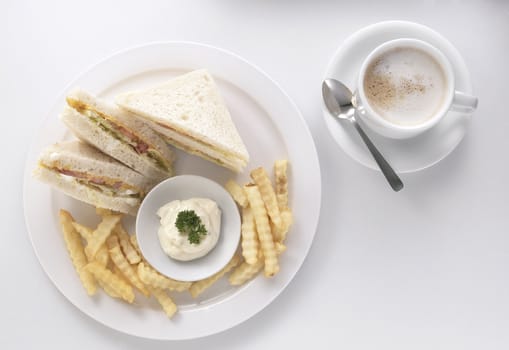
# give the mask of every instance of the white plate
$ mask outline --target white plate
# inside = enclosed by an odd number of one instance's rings
[[[313,240],[319,216],[321,193],[320,169],[313,140],[305,122],[296,106],[285,92],[269,77],[259,69],[233,53],[206,45],[186,42],[166,42],[137,47],[114,55],[94,66],[73,81],[62,93],[41,127],[41,131],[34,141],[28,156],[24,182],[24,205],[27,228],[38,259],[51,280],[67,299],[83,312],[104,325],[135,336],[158,339],[184,339],[201,337],[223,331],[248,319],[271,303],[288,284],[301,266]],[[173,295],[180,311],[172,320],[168,320],[153,299],[145,302],[142,297],[136,305],[128,305],[110,298],[103,293],[91,298],[86,295],[71,264],[61,236],[57,215],[59,208],[68,209],[78,221],[94,225],[98,220],[91,207],[69,198],[32,179],[31,173],[36,164],[39,153],[46,145],[71,137],[57,117],[64,105],[64,97],[68,89],[79,86],[108,99],[122,91],[151,86],[186,71],[203,67],[208,69],[215,78],[229,108],[233,119],[251,155],[247,170],[261,165],[271,170],[274,160],[287,157],[291,163],[289,191],[295,221],[287,240],[287,251],[281,256],[281,272],[270,280],[261,276],[242,286],[233,288],[223,279],[194,301],[187,293]],[[231,176],[242,182],[248,181],[247,171],[236,177],[229,171],[196,157],[177,152],[176,174],[199,174],[222,184]],[[132,233],[133,224],[132,219],[129,227]]]
[[[206,278],[218,272],[231,260],[238,246],[241,233],[241,223],[239,211],[233,199],[223,186],[204,177],[193,175],[182,175],[172,177],[160,183],[151,190],[144,199],[141,205],[136,218],[136,235],[141,252],[147,261],[159,272],[171,278],[182,281],[195,281]],[[163,205],[176,200],[185,200],[192,198],[205,198],[213,200],[218,206],[221,212],[220,219],[220,232],[218,240],[213,249],[203,257],[189,261],[180,261],[170,258],[164,251],[161,246],[158,235],[161,219],[156,213]]]
[[[450,42],[432,29],[416,23],[401,21],[388,21],[374,24],[360,30],[349,37],[337,50],[333,56],[325,72],[324,78],[337,78],[355,91],[357,77],[362,63],[371,51],[384,42],[399,38],[413,38],[425,41],[433,45],[443,52],[450,61],[454,69],[456,89],[471,95],[472,89],[469,73],[463,58]],[[412,172],[424,169],[435,164],[444,158],[459,144],[466,132],[471,119],[471,114],[456,112],[449,112],[436,126],[423,134],[411,139],[399,140],[386,138],[366,128],[366,132],[372,140],[396,171],[400,173]],[[347,154],[360,163],[375,170],[380,170],[368,150],[350,123],[339,122],[329,114],[323,104],[323,113],[327,127],[337,143]]]

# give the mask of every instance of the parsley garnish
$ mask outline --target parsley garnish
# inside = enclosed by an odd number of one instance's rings
[[[188,235],[188,239],[191,244],[199,244],[201,240],[202,236],[206,235],[207,233],[205,226],[202,223],[200,217],[196,214],[194,210],[183,210],[178,213],[175,223],[176,228],[178,229],[179,233]]]

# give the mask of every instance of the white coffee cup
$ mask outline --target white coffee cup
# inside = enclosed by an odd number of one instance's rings
[[[359,75],[357,89],[355,93],[354,103],[357,107],[358,114],[368,127],[382,135],[391,138],[401,139],[415,136],[433,127],[451,110],[467,112],[472,112],[477,106],[478,98],[455,90],[454,71],[451,64],[444,54],[433,46],[421,40],[403,38],[386,42],[374,49],[363,62]]]

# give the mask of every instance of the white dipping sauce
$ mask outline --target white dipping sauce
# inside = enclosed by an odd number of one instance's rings
[[[182,261],[190,261],[202,257],[211,251],[217,243],[219,237],[221,220],[221,212],[216,202],[206,198],[192,198],[187,200],[176,200],[166,204],[157,211],[157,215],[161,218],[160,221],[161,225],[158,231],[159,240],[163,251],[169,256],[174,259]],[[175,224],[179,212],[192,209],[200,218],[202,223],[205,227],[207,234],[202,236],[199,244],[193,244],[189,242],[188,235],[180,233]]]

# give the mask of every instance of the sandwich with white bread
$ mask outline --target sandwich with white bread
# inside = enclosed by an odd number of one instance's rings
[[[160,181],[173,175],[172,163],[174,157],[172,152],[162,138],[145,123],[117,106],[100,99],[80,89],[75,89],[66,97],[67,105],[59,117],[78,138],[94,146],[103,152],[119,161],[143,175],[155,180]]]
[[[229,112],[211,75],[206,70],[200,69],[177,77],[159,86],[142,91],[122,94],[116,97],[116,103],[122,108],[139,116],[164,137],[167,142],[189,153],[196,155],[237,172],[242,172],[249,160],[249,154],[236,128]]]
[[[143,198],[154,185],[153,181],[129,168],[112,158],[102,153],[95,148],[85,143],[78,141],[70,141],[55,144],[46,148],[40,156],[38,166],[34,172],[34,177],[46,183],[74,198],[97,207],[109,209],[119,212],[135,215]]]

